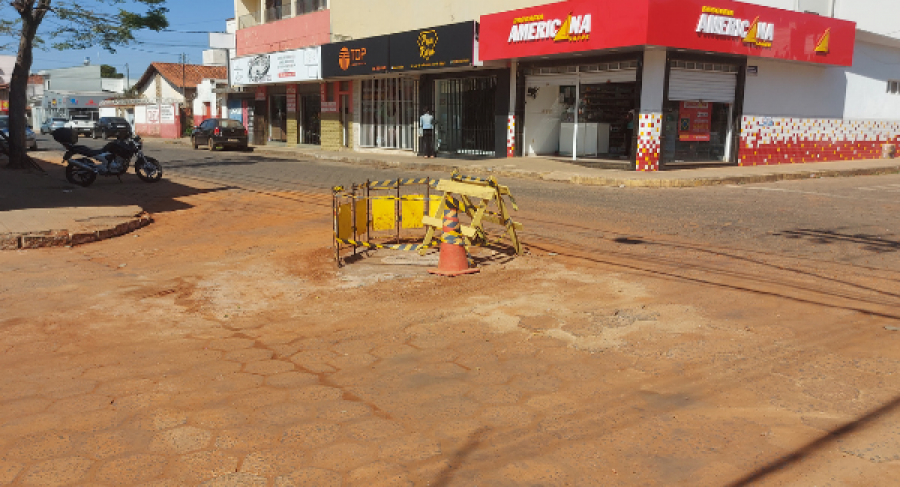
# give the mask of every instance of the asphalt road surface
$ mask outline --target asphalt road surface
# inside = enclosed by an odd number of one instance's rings
[[[590,187],[551,182],[506,179],[523,211],[519,215],[529,232],[551,240],[561,240],[574,243],[606,238],[633,247],[669,238],[710,249],[737,249],[789,257],[809,258],[872,269],[900,270],[900,224],[900,175],[820,179],[761,184],[661,190],[647,189]],[[335,185],[344,185],[369,179],[390,179],[398,177],[447,176],[443,173],[387,170],[337,163],[289,159],[249,152],[196,150],[158,140],[147,140],[145,152],[160,160],[168,174],[225,184],[255,191],[291,191],[303,193],[326,193]],[[59,147],[51,138],[42,135],[38,143],[42,149]],[[81,143],[100,148],[102,141],[83,139]],[[101,178],[96,185],[117,184],[114,179]],[[651,254],[657,250],[650,248],[642,250]]]

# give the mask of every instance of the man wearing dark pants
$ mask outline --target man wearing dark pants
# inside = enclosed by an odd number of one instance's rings
[[[419,132],[422,137],[421,148],[421,154],[426,158],[435,158],[434,137],[434,118],[430,109],[426,108],[423,114],[420,118],[420,125]]]

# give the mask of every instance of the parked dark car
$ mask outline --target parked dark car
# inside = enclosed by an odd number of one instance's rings
[[[201,145],[206,145],[211,151],[219,147],[233,147],[242,150],[246,150],[248,146],[248,131],[240,122],[230,119],[217,118],[205,120],[193,130],[191,137],[192,147],[197,150]]]
[[[124,118],[116,117],[101,117],[95,127],[92,134],[92,138],[96,139],[98,138],[107,139],[110,137],[115,137],[117,138],[130,136],[132,132],[131,126]]]
[[[36,139],[36,135],[30,128],[26,126],[26,141],[28,150],[37,150],[38,147]],[[9,116],[0,116],[0,129],[6,137],[9,137]],[[8,152],[6,140],[0,138],[0,152]]]

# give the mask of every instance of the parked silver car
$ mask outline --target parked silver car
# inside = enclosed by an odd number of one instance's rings
[[[65,118],[49,118],[41,125],[40,130],[41,134],[44,135],[50,134],[57,129],[61,128],[65,128],[66,124],[69,121]]]
[[[31,129],[26,126],[26,135],[27,147],[31,150],[38,150],[38,147],[36,139],[36,135]],[[0,129],[8,138],[9,134],[9,116],[0,116]],[[5,141],[1,143],[5,143]]]

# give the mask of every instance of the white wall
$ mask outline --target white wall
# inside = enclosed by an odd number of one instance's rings
[[[836,17],[856,22],[859,29],[879,34],[900,38],[900,21],[900,1],[896,0],[836,0],[835,11]]]
[[[124,93],[126,88],[126,78],[118,79],[102,78],[101,83],[102,90],[115,93]]]
[[[9,84],[11,80],[16,60],[16,56],[10,56],[2,55],[0,58],[0,84]]]
[[[665,78],[667,54],[664,50],[645,51],[642,83],[641,104],[641,112],[646,113],[662,113],[665,82]]]
[[[147,122],[146,111],[146,106],[140,105],[135,106],[135,112],[134,110],[135,115],[134,124],[142,124]]]
[[[841,118],[844,113],[844,97],[846,82],[844,68],[828,67],[799,63],[751,58],[748,65],[758,66],[759,72],[758,76],[748,76],[745,91],[744,114],[750,116],[814,118]]]
[[[844,118],[849,119],[879,120],[900,121],[900,95],[887,93],[887,80],[900,80],[900,49],[886,47],[858,42],[855,49],[854,58],[854,65],[848,69],[846,76],[847,85]]]
[[[749,64],[759,66],[759,76],[748,76],[746,87],[744,113],[749,116],[791,117],[804,118],[834,118],[838,119],[900,121],[900,95],[887,93],[887,80],[900,80],[900,49],[858,42],[855,49],[853,66],[849,68],[820,66],[752,58]]]
[[[99,113],[100,117],[114,117],[118,116],[116,107],[102,107],[99,109]]]
[[[210,79],[204,79],[202,83],[197,86],[196,97],[193,102],[193,106],[194,114],[204,114],[204,103],[210,103],[210,112],[212,117],[216,117],[220,110],[217,106],[217,96],[213,91],[217,85],[217,81]],[[228,82],[224,80],[219,80],[223,85]]]

